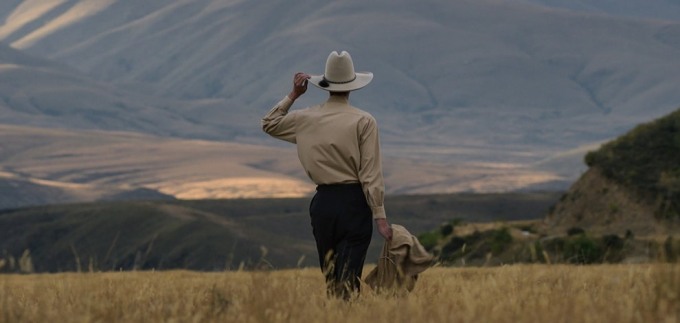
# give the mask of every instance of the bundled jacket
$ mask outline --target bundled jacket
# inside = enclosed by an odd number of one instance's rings
[[[376,267],[369,273],[365,279],[366,283],[379,293],[404,294],[412,291],[417,280],[418,275],[432,265],[434,258],[420,243],[416,237],[411,234],[401,225],[392,224],[393,236],[391,241],[386,241]]]

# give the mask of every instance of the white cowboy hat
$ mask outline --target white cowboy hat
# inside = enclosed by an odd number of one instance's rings
[[[346,92],[360,89],[370,83],[373,77],[371,72],[355,72],[351,56],[348,52],[342,51],[339,55],[336,51],[332,51],[328,57],[326,64],[324,75],[312,75],[308,82],[324,90],[332,92]]]

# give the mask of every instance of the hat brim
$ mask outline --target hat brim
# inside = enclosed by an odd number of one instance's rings
[[[350,91],[357,90],[365,86],[371,82],[373,78],[373,73],[369,72],[355,72],[356,77],[353,81],[346,83],[333,83],[327,82],[328,86],[325,87],[318,84],[324,79],[324,75],[312,75],[308,81],[308,82],[317,87],[323,90],[331,92],[346,92]]]

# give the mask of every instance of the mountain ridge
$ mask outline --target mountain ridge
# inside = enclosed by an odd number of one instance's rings
[[[407,2],[392,3],[389,9],[381,3],[345,2],[316,6],[301,2],[279,7],[257,2],[176,1],[171,3],[156,1],[142,6],[133,1],[107,1],[108,6],[56,30],[38,29],[44,36],[30,45],[12,44],[30,52],[64,62],[106,82],[151,84],[158,94],[186,99],[222,98],[220,105],[234,115],[221,121],[249,138],[263,138],[257,129],[242,126],[244,120],[256,121],[260,115],[253,107],[265,109],[286,93],[292,66],[311,72],[321,71],[326,53],[321,48],[345,48],[354,54],[358,69],[372,69],[376,74],[375,84],[356,95],[357,105],[368,107],[386,125],[384,139],[388,143],[398,138],[392,129],[402,129],[403,118],[409,119],[414,134],[426,134],[420,141],[446,143],[449,139],[469,132],[468,139],[483,146],[495,142],[518,145],[537,139],[527,133],[542,133],[543,146],[571,146],[572,142],[585,143],[582,136],[593,142],[613,136],[651,114],[655,117],[671,110],[680,100],[668,84],[676,83],[675,75],[680,74],[680,66],[672,60],[680,51],[660,48],[654,35],[666,32],[671,39],[680,34],[674,23],[605,16],[601,17],[500,1],[454,2],[431,1],[416,9]],[[461,117],[474,124],[491,123],[492,127],[514,135],[501,137],[459,121]],[[578,130],[585,135],[573,136],[562,122],[588,124]],[[322,100],[322,94],[311,92],[299,103],[304,106]],[[416,50],[401,50],[395,43],[413,41]],[[636,108],[641,101],[652,101],[643,117]],[[207,125],[219,106],[210,106],[208,115],[199,120]],[[606,134],[594,130],[598,123],[611,124]],[[353,25],[351,33],[336,30],[334,25]],[[561,135],[554,136],[539,123],[547,123]],[[390,30],[384,27],[384,21],[390,22]],[[395,119],[394,112],[404,115]]]
[[[630,17],[636,19],[661,20],[667,20],[676,21],[680,20],[680,4],[672,0],[652,0],[648,1],[626,0],[542,0],[512,0],[518,2],[529,3],[550,8],[580,12],[584,12],[603,15]]]
[[[546,186],[563,188],[584,170],[576,150],[614,137],[645,120],[661,116],[677,106],[680,96],[674,85],[680,83],[680,22],[595,14],[510,1],[427,1],[419,5],[406,1],[348,1],[319,4],[310,0],[281,4],[253,1],[181,0],[168,1],[96,0],[68,0],[52,2],[10,1],[0,6],[0,40],[19,49],[10,55],[29,54],[69,70],[55,74],[42,73],[26,60],[26,70],[0,70],[5,88],[0,87],[0,121],[5,124],[140,132],[185,139],[202,139],[285,147],[261,132],[259,118],[290,89],[290,76],[296,71],[321,72],[328,51],[346,49],[353,54],[357,70],[372,70],[376,76],[370,87],[352,94],[351,102],[373,114],[379,122],[384,155],[390,158],[410,160],[404,171],[410,173],[417,167],[456,168],[477,164],[474,177],[485,171],[490,180],[482,187],[507,190]],[[543,177],[544,182],[518,187],[503,177],[502,168],[552,174]],[[478,184],[462,185],[447,172],[435,173],[431,191],[480,190]],[[312,89],[295,104],[294,109],[324,101],[324,92]],[[412,185],[420,194],[424,184],[419,181]],[[0,47],[0,64],[4,53],[10,50]],[[26,92],[18,97],[17,88]],[[453,176],[467,176],[462,171]]]

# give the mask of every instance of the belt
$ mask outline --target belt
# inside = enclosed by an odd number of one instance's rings
[[[318,191],[335,191],[350,190],[361,189],[362,187],[360,183],[348,183],[326,184],[321,184],[316,187],[317,192]]]

